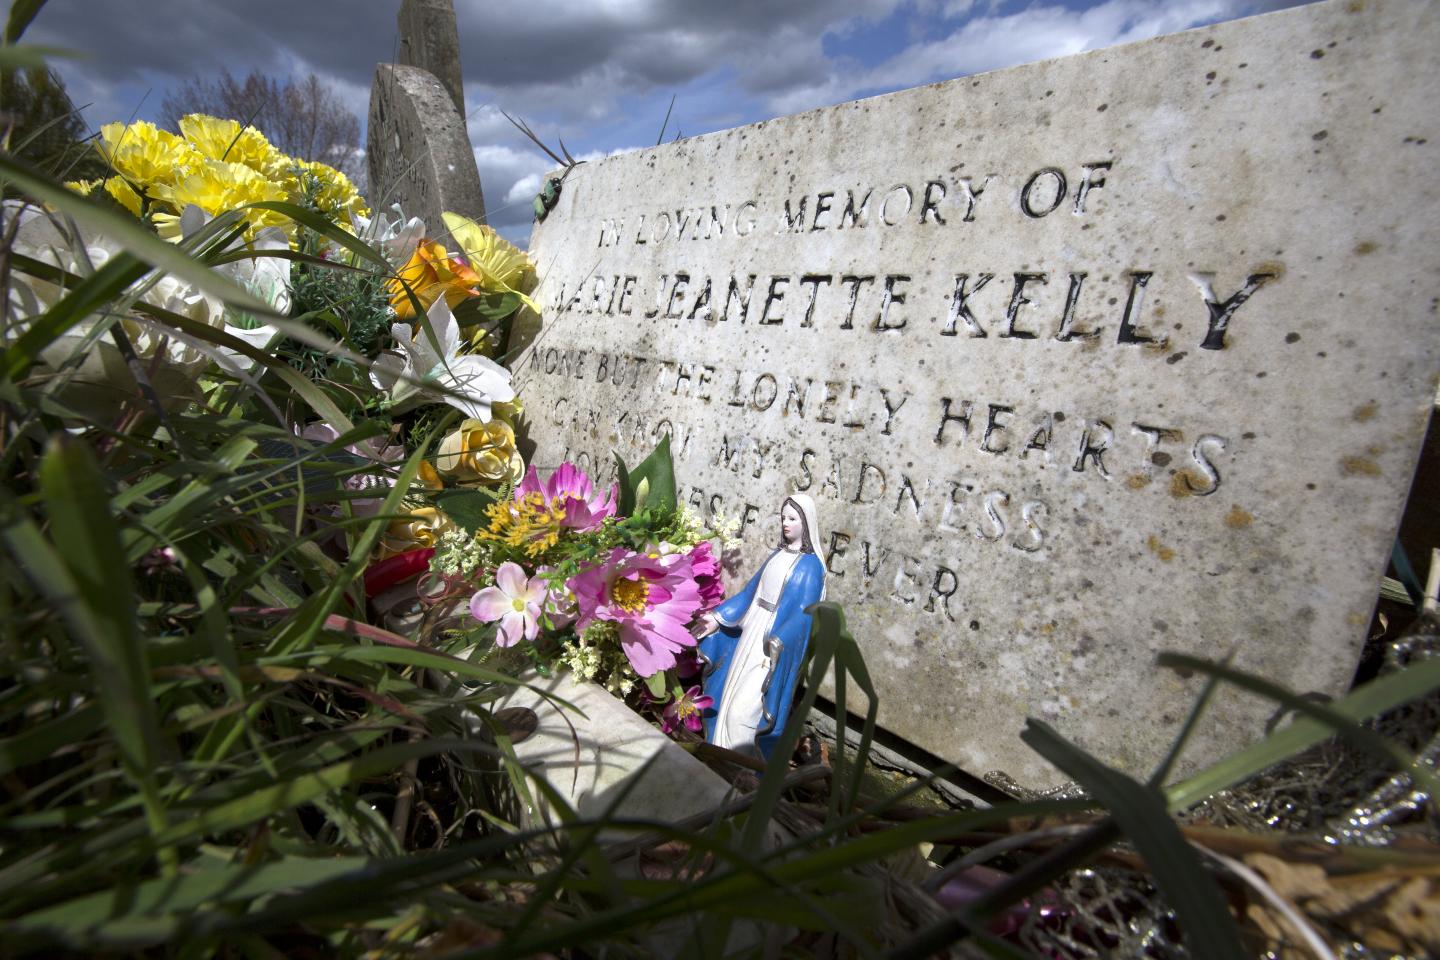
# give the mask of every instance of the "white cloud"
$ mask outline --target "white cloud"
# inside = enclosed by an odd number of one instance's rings
[[[777,113],[790,113],[839,102],[870,93],[883,92],[1015,65],[1059,57],[1143,39],[1238,15],[1243,4],[1237,0],[1187,0],[1158,4],[1144,0],[1109,0],[1087,10],[1074,10],[1061,6],[1034,6],[1010,15],[973,17],[942,38],[918,42],[870,69],[858,71],[832,71],[823,82],[801,86],[775,95],[768,100]],[[966,3],[951,3],[945,13],[964,13]]]

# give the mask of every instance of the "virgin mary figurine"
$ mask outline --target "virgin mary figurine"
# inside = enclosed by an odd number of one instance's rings
[[[714,704],[701,714],[708,743],[768,759],[786,724],[807,647],[811,618],[805,610],[824,596],[825,567],[816,547],[819,537],[816,508],[812,497],[794,493],[783,502],[780,513],[781,538],[777,548],[740,592],[703,617],[693,628],[706,669],[703,685]]]

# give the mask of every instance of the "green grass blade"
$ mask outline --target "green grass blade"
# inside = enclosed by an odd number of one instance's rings
[[[160,944],[180,931],[180,915],[208,904],[244,903],[268,895],[305,889],[364,868],[368,862],[364,857],[316,858],[287,857],[276,862],[256,865],[234,864],[189,872],[182,878],[153,879],[133,886],[117,886],[27,914],[0,926],[7,944],[60,943],[77,950],[100,946],[137,948]]]
[[[109,496],[101,471],[87,445],[56,435],[41,463],[40,478],[54,543],[78,593],[68,601],[85,608],[88,629],[79,636],[90,659],[90,669],[110,728],[136,779],[146,779],[160,755],[160,735],[135,608],[134,586],[128,568],[123,565],[120,534],[108,510]]]
[[[13,380],[20,379],[49,344],[87,318],[95,315],[112,302],[127,288],[150,269],[142,262],[126,253],[121,253],[109,261],[42,314],[4,353],[3,376]]]
[[[1379,677],[1337,701],[1323,706],[1299,697],[1273,683],[1215,662],[1176,653],[1162,653],[1156,661],[1160,666],[1206,673],[1281,703],[1301,714],[1295,721],[1166,791],[1171,810],[1183,809],[1335,734],[1366,750],[1372,750],[1391,759],[1399,769],[1415,778],[1417,785],[1428,791],[1433,805],[1438,795],[1435,775],[1394,744],[1358,722],[1440,689],[1440,659],[1419,661],[1398,672]]]
[[[1031,718],[1021,736],[1024,741],[1106,807],[1127,838],[1134,844],[1167,902],[1176,912],[1185,946],[1196,960],[1229,960],[1246,955],[1238,932],[1220,889],[1170,816],[1161,793],[1107,766],[1068,742],[1045,723]]]
[[[4,41],[5,45],[12,45],[18,42],[26,30],[45,4],[46,0],[13,0],[5,26]]]

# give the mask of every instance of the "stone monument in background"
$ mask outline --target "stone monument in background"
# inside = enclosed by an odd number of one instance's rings
[[[453,4],[448,0],[404,0],[398,18],[400,64],[377,64],[369,110],[367,148],[371,206],[379,209],[398,202],[407,216],[422,217],[433,236],[441,232],[441,213],[451,211],[484,223],[485,211],[482,188],[464,117],[458,35]]]

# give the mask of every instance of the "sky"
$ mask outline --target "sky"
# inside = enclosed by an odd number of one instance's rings
[[[673,96],[675,104],[664,139],[696,135],[909,87],[1086,51],[1295,5],[1297,0],[554,0],[455,0],[469,130],[492,226],[523,247],[529,240],[532,198],[553,162],[507,122],[501,110],[523,118],[552,148],[561,138],[574,155],[584,160],[655,144]],[[278,78],[316,73],[365,121],[375,65],[395,59],[397,0],[49,0],[24,39],[79,51],[84,58],[55,63],[91,129],[114,120],[157,119],[165,95],[193,78],[213,78],[222,68],[241,78],[255,68]]]

